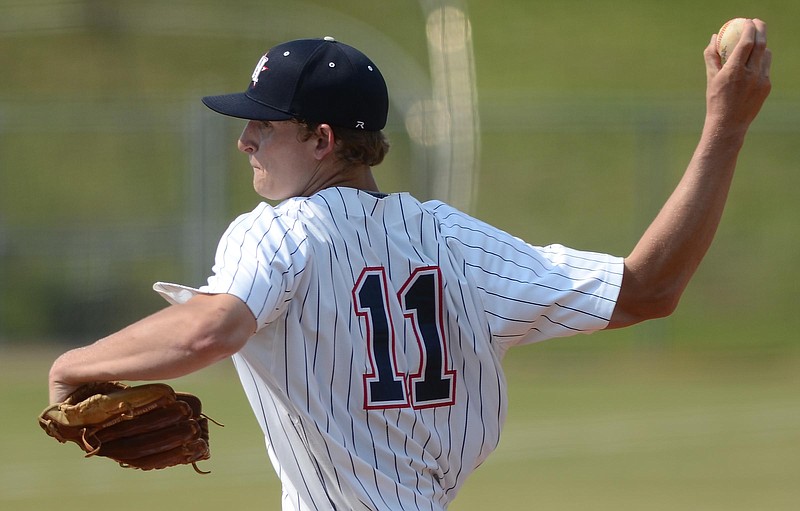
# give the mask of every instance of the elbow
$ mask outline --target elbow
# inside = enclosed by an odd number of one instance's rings
[[[211,363],[229,357],[239,351],[253,333],[255,328],[255,319],[241,310],[232,310],[223,303],[213,303],[209,300],[204,304],[205,310],[200,314],[195,313],[190,315],[192,321],[188,326],[188,335],[184,336],[184,349],[193,357],[207,361]],[[197,305],[190,302],[189,307],[193,307]]]
[[[184,349],[189,357],[199,360],[203,360],[210,364],[231,356],[241,349],[246,339],[240,340],[234,333],[222,329],[215,323],[206,321],[202,321],[198,324],[193,326],[189,334],[185,336]]]
[[[676,310],[679,304],[683,289],[672,285],[667,285],[663,286],[654,286],[650,287],[640,294],[637,304],[634,308],[636,316],[638,316],[640,322],[649,320],[665,318],[673,314]]]
[[[679,282],[672,280],[656,282],[639,278],[631,272],[626,272],[614,312],[609,325],[610,329],[628,326],[650,320],[664,318],[673,314],[677,308],[685,287]]]
[[[213,329],[206,328],[202,325],[198,325],[196,329],[186,336],[183,348],[189,359],[200,360],[206,362],[202,365],[207,365],[223,359],[233,354],[230,350],[224,339],[219,337]]]
[[[623,298],[621,293],[621,296],[617,303],[607,328],[612,329],[627,327],[646,321],[668,317],[676,310],[678,303],[678,297],[668,296],[657,298],[640,297],[638,298]]]
[[[646,315],[645,320],[665,318],[673,314],[677,308],[680,300],[681,294],[680,292],[666,292],[659,295],[655,296],[647,302],[647,307],[645,311]]]

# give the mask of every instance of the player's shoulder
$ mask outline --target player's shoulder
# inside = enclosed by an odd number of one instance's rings
[[[274,208],[267,203],[261,202],[250,211],[239,214],[229,225],[228,231],[232,230],[244,228],[250,228],[265,217],[270,218],[276,216]]]
[[[268,235],[279,238],[296,229],[295,223],[289,214],[281,210],[281,205],[274,207],[266,202],[262,202],[255,206],[251,211],[238,215],[228,226],[223,237],[230,238],[255,238],[259,239]]]
[[[439,218],[471,217],[464,212],[445,202],[440,200],[433,199],[421,203],[422,207],[431,214]]]
[[[432,215],[436,217],[439,222],[441,229],[457,232],[468,232],[486,234],[497,236],[501,234],[506,235],[502,230],[468,213],[440,200],[430,200],[422,203],[422,207]]]

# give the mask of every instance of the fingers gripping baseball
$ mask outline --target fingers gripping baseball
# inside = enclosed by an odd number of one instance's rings
[[[713,36],[704,53],[707,71],[707,97],[708,115],[726,129],[738,130],[742,134],[759,112],[771,89],[770,70],[772,59],[771,51],[767,47],[767,28],[765,23],[758,19],[746,21],[739,40],[724,64],[717,50],[717,33]]]

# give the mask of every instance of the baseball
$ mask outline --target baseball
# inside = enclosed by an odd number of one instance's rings
[[[739,40],[743,31],[746,18],[735,18],[726,22],[720,29],[717,36],[716,45],[716,49],[721,58],[724,63],[732,52]]]

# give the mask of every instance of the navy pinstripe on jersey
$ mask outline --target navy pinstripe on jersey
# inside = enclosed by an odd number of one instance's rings
[[[309,198],[291,199],[274,208],[264,204],[233,222],[220,241],[212,276],[200,292],[235,294],[247,304],[257,318],[258,332],[233,359],[248,397],[264,432],[271,459],[284,485],[284,509],[403,509],[436,510],[445,509],[467,477],[496,447],[506,412],[506,388],[499,362],[510,346],[604,328],[612,312],[622,278],[622,260],[606,255],[572,250],[558,245],[537,248],[439,202],[420,203],[406,193],[379,197],[349,188],[329,188]],[[161,285],[160,290],[177,300],[182,288]]]

